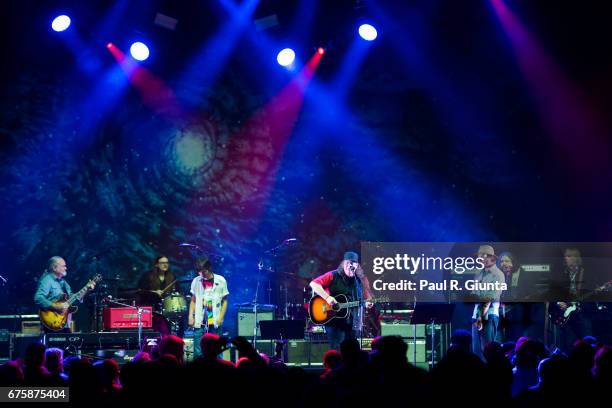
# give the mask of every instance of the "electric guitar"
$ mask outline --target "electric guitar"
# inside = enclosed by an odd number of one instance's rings
[[[335,318],[346,319],[349,315],[349,308],[357,307],[366,302],[375,303],[385,302],[389,300],[382,299],[363,301],[348,301],[347,296],[341,294],[333,297],[339,302],[331,307],[321,296],[315,295],[309,300],[308,308],[310,320],[315,324],[319,325],[323,325],[328,323]]]
[[[92,279],[81,289],[69,297],[65,294],[62,295],[53,301],[53,305],[48,309],[40,309],[39,314],[41,322],[47,329],[54,331],[58,331],[64,328],[70,315],[77,312],[78,306],[71,306],[76,300],[82,298],[88,291],[92,289],[94,284],[102,280],[102,276],[99,274]],[[67,303],[69,308],[62,312],[58,311],[62,303]]]
[[[575,301],[571,302],[567,302],[567,308],[563,310],[561,308],[557,303],[551,303],[550,314],[551,319],[557,326],[564,326],[580,312],[582,307],[581,305],[581,301]],[[612,285],[612,281],[610,281],[590,292],[586,294],[579,299],[583,300],[586,299],[598,292],[608,290]]]

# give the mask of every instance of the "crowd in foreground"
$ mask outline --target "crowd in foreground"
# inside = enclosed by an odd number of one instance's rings
[[[366,406],[400,401],[405,406],[421,403],[449,402],[490,407],[505,406],[545,406],[555,403],[606,401],[612,382],[612,347],[600,344],[592,337],[577,341],[567,353],[558,351],[550,353],[540,341],[524,337],[503,345],[494,342],[486,345],[483,360],[471,352],[471,334],[458,330],[452,337],[451,345],[439,363],[429,372],[414,366],[407,361],[407,345],[400,337],[388,336],[374,339],[371,352],[360,350],[357,340],[348,340],[342,343],[340,350],[330,350],[325,354],[323,372],[315,372],[285,365],[277,356],[270,357],[257,352],[246,339],[238,337],[231,340],[240,355],[237,364],[218,358],[228,340],[213,334],[205,334],[200,341],[203,356],[191,362],[184,362],[184,345],[181,337],[165,336],[156,348],[138,353],[133,360],[121,366],[112,359],[93,361],[85,357],[63,356],[62,350],[34,343],[29,346],[24,359],[7,362],[0,367],[0,386],[69,386],[71,403],[140,403],[173,404],[190,402],[298,407]]]

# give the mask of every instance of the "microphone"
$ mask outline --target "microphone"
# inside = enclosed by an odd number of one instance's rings
[[[198,248],[200,247],[198,246],[193,244],[187,243],[179,243],[181,244],[177,244],[177,246],[181,247]]]

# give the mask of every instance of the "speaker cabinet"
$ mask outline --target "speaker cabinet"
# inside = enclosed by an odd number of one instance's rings
[[[308,366],[321,367],[323,364],[323,359],[325,352],[330,349],[327,341],[289,340],[285,346],[283,357],[286,364],[292,366]],[[417,339],[416,343],[410,338],[403,339],[408,346],[406,356],[409,363],[427,363],[426,339]],[[267,340],[257,340],[257,350],[270,356],[274,356],[276,342]],[[364,338],[363,349],[370,351],[372,339]],[[414,353],[416,348],[416,361]]]
[[[238,310],[237,315],[237,330],[238,336],[241,336],[249,338],[253,336],[254,327],[255,323],[255,313],[250,309],[248,310]],[[257,321],[268,320],[274,320],[274,310],[264,310],[262,311],[258,311],[257,316]],[[260,330],[258,326],[257,331],[257,337],[260,337]]]
[[[425,325],[421,324],[413,325],[405,322],[397,323],[389,323],[381,322],[381,336],[399,336],[405,338],[414,338],[414,332],[416,325],[416,337],[421,338],[425,337]]]

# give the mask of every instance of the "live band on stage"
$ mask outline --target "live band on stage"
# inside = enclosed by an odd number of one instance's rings
[[[225,335],[233,331],[225,325],[228,316],[231,288],[225,278],[217,272],[220,257],[200,252],[195,244],[179,244],[190,249],[194,268],[192,276],[178,277],[172,272],[171,259],[162,254],[151,261],[151,269],[140,276],[137,288],[119,288],[119,278],[105,278],[100,274],[93,276],[79,291],[74,291],[69,283],[68,264],[61,256],[51,256],[34,295],[34,302],[38,308],[44,338],[56,338],[62,334],[83,333],[92,336],[111,333],[138,333],[138,347],[142,348],[147,340],[172,334],[193,339],[193,358],[201,355],[199,339],[206,333]],[[345,339],[359,339],[365,348],[363,340],[391,334],[415,341],[414,356],[416,362],[417,325],[412,319],[419,307],[417,303],[394,303],[374,298],[370,282],[363,269],[357,251],[345,251],[334,270],[309,278],[303,286],[303,298],[297,301],[286,296],[280,304],[274,305],[258,302],[263,291],[257,278],[254,301],[233,306],[249,315],[237,323],[237,334],[252,340],[254,346],[260,345],[259,339],[274,339],[281,345],[289,339],[326,341],[328,348],[338,350]],[[487,291],[487,297],[471,304],[472,351],[480,357],[487,342],[513,340],[523,336],[543,337],[547,345],[566,349],[577,339],[592,335],[594,318],[603,314],[609,317],[608,303],[587,302],[588,296],[581,286],[586,278],[580,251],[575,248],[566,248],[563,253],[564,268],[561,275],[570,291],[556,302],[536,303],[512,303],[527,277],[510,252],[497,253],[492,245],[481,245],[476,252],[483,265],[475,274],[476,281],[503,283],[506,290]],[[79,313],[89,313],[90,327],[75,327],[73,317],[85,300],[90,306]],[[420,339],[435,333],[434,322],[440,326],[450,326],[450,317],[447,321],[431,320],[418,335]],[[595,291],[609,291],[610,283],[603,283]],[[432,365],[436,352],[430,343]],[[302,278],[288,274],[301,283]],[[259,273],[264,266],[259,262]],[[464,320],[471,318],[465,313]],[[441,335],[451,332],[442,330]]]

